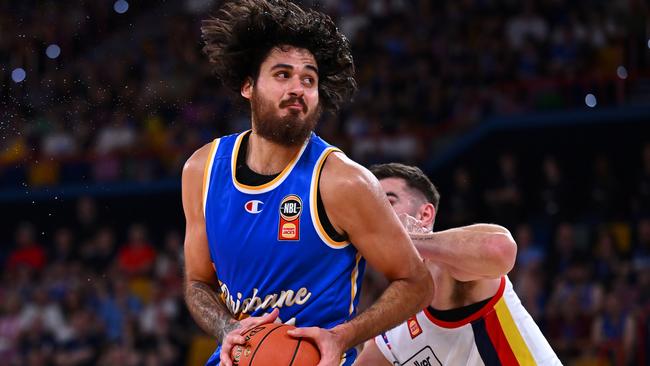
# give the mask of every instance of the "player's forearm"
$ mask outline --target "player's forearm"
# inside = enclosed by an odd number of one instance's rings
[[[350,321],[337,326],[331,330],[342,338],[344,345],[344,349],[349,349],[379,334],[384,331],[392,328],[404,321],[410,316],[418,312],[429,304],[433,293],[433,283],[427,269],[418,271],[414,277],[392,281],[380,297],[373,305]]]
[[[238,323],[218,298],[217,292],[212,287],[205,283],[200,281],[187,281],[185,292],[185,299],[190,313],[196,322],[205,332],[214,337],[221,343],[223,339],[223,335],[238,327]]]
[[[513,267],[516,255],[516,244],[507,229],[496,225],[483,224],[425,234],[414,234],[410,236],[421,255],[432,261],[444,263],[459,270],[477,275],[482,277],[495,278],[508,273]]]

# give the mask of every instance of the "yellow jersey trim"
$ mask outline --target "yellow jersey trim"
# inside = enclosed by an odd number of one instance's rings
[[[310,192],[310,211],[315,230],[323,242],[332,248],[337,249],[341,249],[346,247],[351,243],[347,240],[341,241],[337,241],[330,237],[330,236],[324,229],[321,223],[317,207],[317,200],[318,184],[323,164],[331,152],[340,152],[340,150],[334,147],[327,147],[321,154],[315,166],[312,176]]]
[[[354,301],[358,291],[357,286],[359,264],[362,257],[360,253],[358,252],[357,251],[355,262],[355,266],[352,272],[351,277],[351,297],[350,301],[349,314],[352,315],[354,311]]]
[[[528,346],[522,336],[516,324],[513,319],[510,311],[503,297],[495,304],[495,309],[504,334],[509,343],[515,357],[521,365],[535,365],[536,363]]]
[[[201,195],[202,199],[202,203],[203,213],[205,217],[205,210],[207,202],[208,186],[210,181],[210,177],[214,160],[215,155],[218,148],[220,139],[218,138],[211,142],[210,150],[206,161],[204,167],[203,181],[202,188],[202,193]]]
[[[233,184],[240,192],[250,194],[258,194],[267,192],[272,190],[281,184],[288,176],[299,160],[308,144],[310,138],[307,139],[299,151],[291,160],[281,173],[270,182],[257,186],[252,186],[244,184],[238,181],[236,177],[236,166],[238,154],[242,140],[245,135],[249,134],[253,131],[251,129],[240,134],[237,138],[233,147],[231,163],[231,173]]]

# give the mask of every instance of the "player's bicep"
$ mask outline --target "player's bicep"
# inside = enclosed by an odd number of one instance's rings
[[[373,268],[381,272],[389,279],[397,279],[409,277],[413,268],[413,261],[420,259],[406,232],[387,200],[376,178],[368,171],[358,166],[338,160],[333,160],[331,165],[325,165],[321,182],[321,192],[326,210],[333,224],[343,230],[348,236],[350,240]]]
[[[355,220],[350,220],[346,229],[351,241],[372,267],[385,274],[388,278],[393,279],[408,277],[410,261],[418,256],[408,237],[388,206],[381,205],[377,202],[373,202],[366,208],[360,209]],[[374,200],[363,200],[368,203]],[[370,206],[376,206],[372,210]]]

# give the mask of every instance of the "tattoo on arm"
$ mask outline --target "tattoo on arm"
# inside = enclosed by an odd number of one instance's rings
[[[216,338],[220,344],[223,340],[224,335],[239,327],[239,322],[234,319],[232,315],[218,297],[217,291],[212,287],[204,282],[196,281],[191,281],[186,286],[185,295],[185,299],[190,313],[199,326],[207,333]]]

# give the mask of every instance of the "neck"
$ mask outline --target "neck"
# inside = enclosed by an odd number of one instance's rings
[[[302,147],[302,144],[289,147],[272,142],[260,136],[253,130],[249,138],[247,149],[246,163],[250,169],[259,174],[266,175],[271,175],[280,173],[298,153]]]

